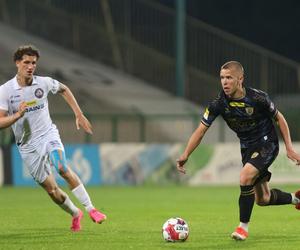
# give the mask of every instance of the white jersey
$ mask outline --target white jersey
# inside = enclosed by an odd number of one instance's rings
[[[23,117],[13,124],[12,128],[15,136],[16,142],[22,152],[31,152],[38,147],[42,137],[47,134],[52,133],[59,135],[57,130],[50,117],[48,106],[48,101],[47,96],[50,91],[55,95],[59,89],[60,82],[49,77],[34,76],[32,84],[29,86],[21,87],[18,83],[16,77],[8,81],[4,84],[0,86],[0,109],[8,112],[8,116],[17,112],[21,102],[25,101],[27,103],[28,107]]]

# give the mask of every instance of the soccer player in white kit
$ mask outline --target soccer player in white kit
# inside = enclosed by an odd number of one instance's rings
[[[81,229],[80,222],[83,216],[83,212],[75,206],[67,194],[59,188],[51,171],[54,166],[58,172],[68,184],[74,195],[85,208],[92,220],[97,223],[101,223],[106,219],[106,215],[95,209],[87,192],[76,173],[66,164],[66,159],[63,145],[60,139],[59,133],[55,125],[53,124],[49,113],[47,96],[50,91],[54,94],[58,93],[62,96],[72,109],[75,115],[77,130],[81,127],[88,133],[92,134],[92,127],[89,121],[83,114],[73,94],[67,86],[49,77],[42,77],[34,75],[38,60],[40,56],[38,51],[34,46],[26,45],[18,48],[14,55],[14,59],[17,69],[17,73],[15,77],[4,84],[0,86],[0,128],[12,127],[18,149],[25,164],[35,181],[42,186],[49,195],[53,201],[68,213],[72,215],[72,221],[71,230],[75,232]]]

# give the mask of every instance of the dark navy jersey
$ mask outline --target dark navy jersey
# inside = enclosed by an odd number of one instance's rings
[[[237,135],[240,140],[241,146],[243,148],[247,148],[258,143],[265,141],[278,141],[278,139],[273,122],[273,118],[276,116],[278,111],[269,97],[267,93],[253,88],[245,87],[245,96],[239,100],[229,99],[222,90],[217,97],[209,105],[205,110],[201,122],[206,126],[210,126],[218,115],[221,115],[228,125]]]

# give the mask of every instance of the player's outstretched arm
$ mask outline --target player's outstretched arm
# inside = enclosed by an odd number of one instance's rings
[[[12,115],[8,115],[6,110],[0,110],[0,128],[6,128],[10,126],[16,122],[18,120],[24,115],[26,111],[27,105],[25,102],[22,102],[19,107],[19,110],[15,113]]]
[[[60,84],[60,88],[58,92],[60,93],[71,108],[73,111],[75,115],[76,119],[76,126],[78,130],[79,130],[81,126],[87,133],[92,134],[92,126],[88,119],[85,117],[80,108],[73,94],[69,88],[65,85],[64,84]]]
[[[294,150],[291,139],[290,134],[289,128],[287,123],[283,115],[278,111],[278,112],[275,118],[277,122],[283,139],[285,144],[287,155],[288,158],[295,162],[296,162],[297,165],[300,165],[300,155]]]
[[[194,131],[189,140],[183,154],[177,159],[177,163],[176,166],[178,170],[178,171],[184,174],[186,173],[185,163],[186,163],[190,155],[200,143],[204,135],[208,129],[209,127],[206,126],[202,123],[200,123],[197,129]]]

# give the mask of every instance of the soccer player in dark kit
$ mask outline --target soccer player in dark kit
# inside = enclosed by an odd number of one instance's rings
[[[240,140],[241,151],[243,167],[240,172],[240,188],[239,205],[240,223],[231,236],[234,240],[245,240],[248,236],[248,226],[250,219],[254,201],[260,206],[294,204],[300,210],[300,191],[293,193],[284,192],[278,189],[270,189],[268,184],[272,174],[267,170],[277,156],[279,151],[278,137],[274,125],[274,121],[278,124],[286,149],[287,157],[293,161],[298,165],[300,164],[300,155],[296,153],[293,147],[287,122],[284,117],[276,108],[266,92],[252,88],[243,86],[244,74],[244,70],[241,64],[236,61],[230,61],[221,66],[220,75],[222,90],[216,98],[212,101],[206,109],[202,119],[198,127],[191,136],[183,153],[177,161],[177,169],[184,174],[186,170],[184,165],[190,155],[200,143],[206,132],[217,116],[221,115],[228,125],[237,135]]]

